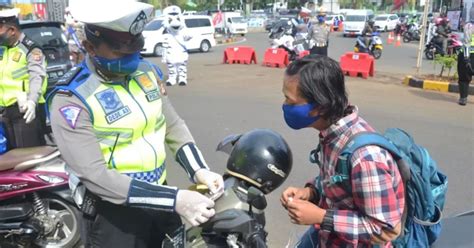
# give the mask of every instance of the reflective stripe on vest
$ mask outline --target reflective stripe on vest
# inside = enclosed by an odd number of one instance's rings
[[[27,59],[28,49],[21,43],[13,48],[0,47],[0,106],[6,107],[14,104],[17,100],[17,93],[22,91],[27,92],[29,91],[29,84],[28,63]],[[42,92],[38,103],[45,103],[44,95],[47,87],[47,79],[45,76],[42,86]]]
[[[133,178],[161,184],[166,180],[166,171],[164,163],[166,157],[164,144],[166,131],[165,118],[162,112],[162,101],[156,77],[151,66],[145,62],[141,62],[138,71],[130,76],[128,83],[128,89],[121,84],[111,83],[101,83],[95,75],[91,75],[82,83],[73,89],[69,89],[81,99],[91,112],[94,131],[99,142],[104,159],[110,169],[114,169]],[[74,81],[69,85],[75,85]]]

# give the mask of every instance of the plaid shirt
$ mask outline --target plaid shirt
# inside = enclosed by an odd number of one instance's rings
[[[364,120],[358,116],[357,108],[354,107],[352,113],[346,116],[320,133],[321,155],[320,173],[323,193],[320,197],[318,206],[324,209],[328,209],[327,215],[321,226],[320,234],[320,247],[371,247],[371,235],[380,234],[382,228],[393,229],[401,220],[405,202],[403,182],[396,163],[387,151],[377,146],[367,146],[356,150],[353,154],[351,162],[352,166],[351,177],[352,193],[345,192],[344,187],[339,184],[330,185],[329,178],[335,174],[335,166],[341,150],[350,137],[359,132],[375,130]],[[331,219],[326,217],[332,217],[332,223],[324,223]]]

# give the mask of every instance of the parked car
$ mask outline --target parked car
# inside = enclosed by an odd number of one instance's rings
[[[45,56],[47,63],[48,86],[47,91],[48,92],[53,88],[59,79],[61,77],[72,68],[72,64],[70,60],[70,55],[66,37],[61,27],[62,23],[49,21],[45,22],[41,21],[26,21],[20,23],[21,28],[25,35],[36,43],[42,50]]]
[[[374,26],[378,27],[377,28],[377,31],[389,31],[394,30],[399,19],[397,15],[395,14],[383,14],[375,17],[375,21]]]
[[[353,10],[349,12],[348,12],[345,19],[344,23],[344,27],[343,36],[354,35],[361,35],[367,21],[373,18],[374,18],[374,14],[372,10]]]
[[[184,18],[187,33],[193,37],[188,41],[186,41],[186,46],[188,50],[198,50],[202,52],[208,52],[216,43],[214,36],[215,30],[210,17],[203,15],[186,15]],[[164,17],[159,17],[147,24],[143,33],[145,40],[145,45],[141,52],[143,54],[158,56],[162,56],[162,44],[164,40],[163,31],[164,33],[163,21]]]

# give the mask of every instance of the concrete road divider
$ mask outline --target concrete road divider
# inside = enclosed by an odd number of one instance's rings
[[[430,80],[422,79],[410,76],[406,76],[403,81],[403,84],[413,87],[419,88],[427,90],[431,90],[435,91],[446,92],[459,93],[459,85],[456,83],[458,82],[452,83],[446,81],[442,81]],[[470,84],[469,87],[469,95],[474,95],[474,85]]]

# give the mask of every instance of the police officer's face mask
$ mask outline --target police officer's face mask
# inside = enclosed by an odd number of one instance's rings
[[[94,59],[97,65],[102,69],[114,74],[128,75],[133,73],[137,70],[140,60],[140,52],[134,52],[136,53],[126,55],[122,57],[113,59],[109,59],[104,57],[99,56],[95,56]]]

